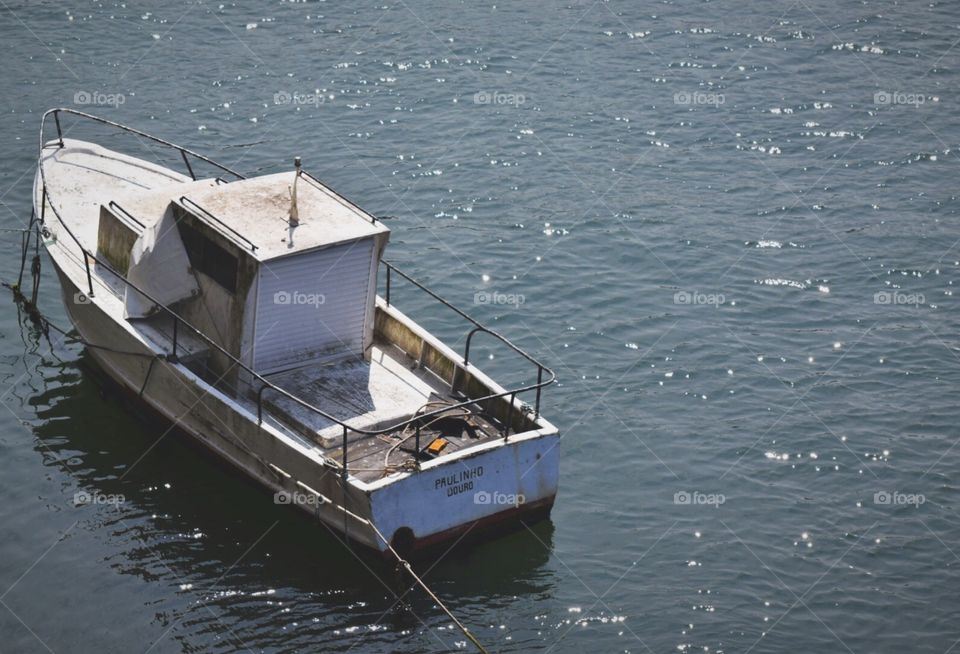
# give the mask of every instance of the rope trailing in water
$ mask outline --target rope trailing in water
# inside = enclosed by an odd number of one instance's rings
[[[17,283],[13,284],[4,283],[13,293],[15,300],[22,305],[29,316],[37,325],[43,325],[43,320],[36,306],[39,286],[41,267],[41,260],[39,252],[40,237],[38,232],[35,240],[36,244],[36,250],[32,259],[30,268],[33,279],[31,299],[29,299],[23,294],[22,289],[23,278],[30,249],[31,236],[35,231],[34,227],[37,223],[35,212],[31,211],[30,223],[26,229],[10,230],[21,232],[21,260]],[[46,327],[42,327],[45,337],[47,334]]]
[[[23,307],[32,321],[41,329],[44,335],[48,336],[51,329],[89,348],[97,349],[116,354],[152,358],[160,356],[154,354],[119,350],[106,346],[90,342],[69,330],[63,328],[50,321],[39,309],[37,305],[41,272],[41,257],[39,251],[41,235],[39,231],[39,224],[33,211],[28,228],[21,230],[13,230],[23,232],[21,260],[18,280],[14,285],[3,281],[2,285],[11,290],[15,301]],[[34,243],[35,249],[30,266],[32,281],[31,297],[27,298],[22,291],[23,278],[29,256],[31,237],[35,233]]]
[[[464,635],[476,648],[482,654],[489,654],[489,652],[470,631],[437,596],[413,570],[411,564],[399,554],[373,522],[348,510],[344,507],[335,503],[321,493],[297,481],[299,486],[316,495],[323,503],[331,505],[344,513],[345,517],[349,516],[362,524],[370,527],[376,535],[386,546],[388,551],[416,582],[461,631]]]
[[[120,355],[135,356],[154,359],[163,357],[164,355],[120,350],[111,347],[90,342],[70,330],[65,329],[57,325],[44,316],[32,301],[22,295],[17,286],[3,282],[3,286],[12,289],[16,301],[24,306],[33,321],[39,325],[44,334],[48,334],[50,328],[67,338],[71,338],[75,342],[79,343],[85,347]]]

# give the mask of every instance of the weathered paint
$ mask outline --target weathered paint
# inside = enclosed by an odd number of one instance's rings
[[[252,256],[220,233],[180,206],[174,206],[174,215],[178,223],[188,225],[237,258],[237,282],[235,292],[231,293],[201,271],[193,271],[200,289],[196,296],[178,303],[177,310],[185,319],[210,337],[234,357],[243,359],[243,327],[249,322],[245,320],[249,297],[255,285],[259,264]],[[229,385],[235,385],[238,380],[239,371],[228,358],[216,351],[212,351],[209,365],[212,373]]]
[[[432,535],[446,532],[456,527],[483,520],[504,511],[553,500],[557,492],[559,473],[559,436],[555,434],[544,436],[533,434],[510,439],[506,444],[496,442],[439,465],[424,468],[419,474],[413,474],[372,492],[371,507],[374,522],[389,538],[405,527],[410,529],[416,539],[428,539]]]
[[[106,206],[101,206],[99,220],[97,248],[98,255],[105,259],[120,273],[126,274],[129,268],[131,253],[134,244],[139,235],[134,227],[123,220]]]
[[[216,389],[209,386],[183,365],[160,359],[150,369],[150,358],[156,351],[127,325],[113,320],[93,302],[77,303],[74,299],[80,288],[60,267],[60,261],[54,256],[54,262],[60,279],[64,302],[71,320],[83,338],[94,345],[87,350],[108,375],[155,412],[170,421],[179,429],[249,476],[274,492],[303,492],[296,482],[302,482],[361,516],[369,516],[368,494],[349,478],[344,497],[344,488],[337,469],[327,464],[321,452],[311,443],[277,430],[266,424],[258,426],[253,413]],[[343,514],[332,505],[297,505],[342,532],[344,528]],[[354,522],[349,524],[351,538],[365,545],[380,549],[373,532]],[[100,349],[95,345],[105,345],[121,353]],[[126,353],[139,353],[145,356],[134,356]]]
[[[473,522],[486,520],[515,507],[474,502],[474,493],[482,492],[524,495],[524,503],[516,509],[533,508],[540,502],[552,503],[558,484],[558,440],[555,430],[543,434],[535,432],[513,436],[504,444],[499,440],[426,463],[421,473],[401,473],[368,485],[349,476],[345,495],[339,472],[325,463],[322,453],[312,444],[266,425],[258,426],[254,414],[202,380],[184,366],[158,359],[147,379],[150,358],[155,352],[130,325],[112,320],[95,302],[77,303],[74,299],[80,288],[56,265],[66,308],[79,333],[91,344],[108,344],[111,349],[145,354],[149,356],[118,354],[93,347],[88,351],[107,373],[135,396],[143,389],[142,401],[196,440],[273,492],[303,493],[298,480],[364,518],[371,519],[389,539],[402,527],[409,527],[418,540],[429,541],[432,535],[454,536],[457,527],[469,527]],[[340,532],[346,531],[353,541],[381,551],[386,547],[369,528],[345,517],[335,505],[310,503],[295,505]],[[448,493],[449,484],[440,485],[439,480],[480,468],[484,471],[473,475],[471,492]],[[69,261],[75,275],[83,270],[76,262]],[[55,264],[63,261],[53,255]]]

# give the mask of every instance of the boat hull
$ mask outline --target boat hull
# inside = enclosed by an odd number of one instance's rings
[[[554,433],[511,436],[506,442],[497,442],[469,450],[453,460],[428,462],[420,472],[397,474],[370,485],[350,480],[345,484],[336,468],[322,462],[321,457],[283,439],[268,425],[257,424],[256,416],[205,383],[183,366],[165,359],[128,325],[116,320],[88,297],[48,248],[60,282],[63,302],[70,319],[99,367],[130,396],[167,422],[264,487],[273,491],[275,503],[294,506],[319,519],[352,544],[359,544],[385,553],[389,547],[376,533],[379,531],[407,556],[433,550],[446,544],[469,540],[548,517],[558,489],[558,435]],[[377,532],[364,524],[364,519],[376,524]],[[345,516],[344,507],[360,520]],[[317,501],[317,494],[331,501]]]

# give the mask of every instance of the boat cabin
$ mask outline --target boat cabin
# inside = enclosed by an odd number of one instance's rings
[[[150,297],[126,288],[125,318],[156,322],[156,328],[167,333],[171,327],[155,305],[165,303],[239,360],[263,376],[319,362],[366,357],[373,342],[377,269],[390,232],[377,220],[300,170],[225,183],[221,180],[190,181],[149,191],[138,190],[100,207],[97,253]],[[207,373],[231,386],[244,383],[243,374],[223,355],[198,346],[195,355]],[[191,356],[190,336],[180,334],[187,356]]]

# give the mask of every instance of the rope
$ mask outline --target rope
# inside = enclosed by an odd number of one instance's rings
[[[461,623],[436,595],[413,570],[409,562],[404,559],[400,556],[375,525],[368,520],[367,522],[380,539],[384,542],[387,547],[389,552],[397,558],[398,564],[402,565],[418,584],[457,626],[468,640],[483,654],[489,654],[488,651],[470,631],[465,625]]]
[[[416,428],[410,423],[402,430],[398,440],[380,439],[391,444],[385,455],[384,460],[383,477],[399,470],[407,469],[409,462],[396,465],[390,465],[389,460],[393,453],[408,440],[416,435]],[[441,419],[453,416],[466,418],[474,414],[467,407],[461,407],[455,410],[438,414],[421,427],[421,431]],[[441,406],[451,404],[444,400],[435,400],[426,403],[415,412],[414,417],[431,406]],[[412,462],[416,468],[417,461]]]
[[[22,230],[21,241],[21,259],[19,272],[15,290],[19,289],[21,285],[26,261],[27,254],[29,250],[30,237],[34,230],[33,228],[36,219],[34,210],[32,209],[29,223],[27,228]]]
[[[371,521],[348,510],[344,507],[333,502],[321,493],[303,484],[298,482],[299,486],[308,490],[322,500],[323,503],[331,504],[334,508],[343,512],[344,514],[371,528],[376,535],[386,546],[388,552],[396,559],[398,564],[404,568],[416,582],[459,629],[481,654],[489,654],[489,652],[470,631],[452,612],[426,584],[413,570],[411,564],[398,553],[378,528]]]
[[[14,285],[3,281],[2,285],[10,289],[13,293],[15,301],[23,306],[32,320],[39,325],[44,335],[48,337],[50,328],[66,337],[70,338],[86,347],[121,355],[137,356],[155,359],[162,355],[125,351],[90,342],[78,335],[55,324],[43,315],[37,305],[41,271],[41,257],[39,251],[40,239],[40,222],[32,210],[28,229],[8,230],[23,232],[21,259],[18,280]],[[23,295],[21,288],[30,248],[30,236],[35,233],[35,252],[32,258],[30,268],[32,279],[32,295],[30,299]]]
[[[39,326],[46,337],[51,328],[65,337],[70,338],[88,348],[97,349],[115,354],[152,358],[156,358],[161,355],[138,352],[125,351],[90,342],[69,330],[62,328],[51,321],[38,309],[37,302],[41,271],[41,258],[38,252],[33,255],[30,268],[32,279],[32,296],[29,300],[21,290],[22,279],[29,253],[31,230],[24,230],[25,237],[23,242],[20,269],[18,282],[14,284],[2,282],[3,286],[9,288],[13,293],[15,301],[23,306],[32,320]],[[32,213],[30,223],[32,227],[37,222]],[[35,242],[38,250],[40,238],[38,233]]]
[[[40,323],[45,334],[51,329],[76,342],[86,347],[120,355],[135,356],[154,359],[163,355],[120,350],[88,341],[71,330],[67,330],[57,325],[44,316],[36,306],[20,293],[16,286],[3,281],[2,285],[14,291],[16,301],[25,305],[31,317],[35,322]]]

